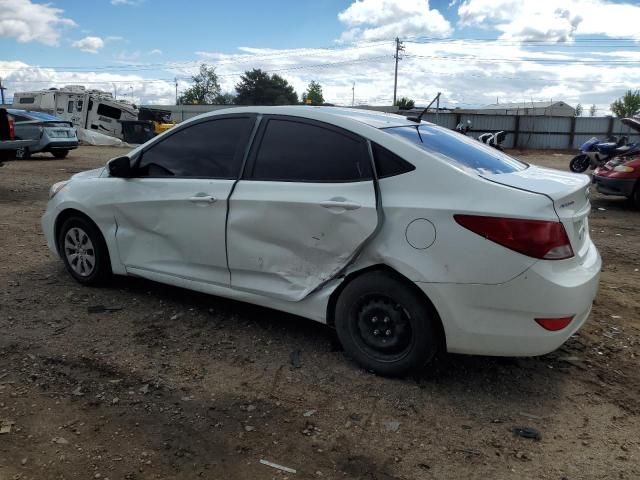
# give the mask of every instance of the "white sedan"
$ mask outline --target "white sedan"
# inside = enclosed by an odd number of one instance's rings
[[[394,115],[334,107],[238,107],[208,113],[183,123],[99,169],[81,173],[53,186],[42,223],[50,249],[61,257],[69,273],[82,284],[98,284],[113,275],[130,275],[282,310],[334,326],[347,354],[363,367],[383,375],[397,375],[426,365],[440,349],[458,353],[509,356],[532,356],[554,351],[587,320],[598,285],[601,259],[589,235],[589,177],[528,165],[448,129]]]

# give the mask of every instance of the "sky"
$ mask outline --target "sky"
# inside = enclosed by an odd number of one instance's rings
[[[609,104],[627,90],[640,88],[640,1],[575,0],[283,0],[244,0],[240,1],[174,0],[0,0],[0,73],[9,100],[15,91],[26,91],[74,84],[108,91],[139,104],[175,104],[175,81],[180,92],[186,89],[201,62],[215,67],[223,92],[233,92],[242,72],[256,67],[285,77],[301,96],[311,79],[321,83],[326,102],[343,105],[359,104],[390,105],[393,97],[395,36],[403,41],[398,77],[398,97],[406,96],[425,106],[440,91],[442,106],[466,108],[495,103],[562,100],[574,106],[581,102],[587,115],[591,104],[597,105],[596,115],[609,114]]]

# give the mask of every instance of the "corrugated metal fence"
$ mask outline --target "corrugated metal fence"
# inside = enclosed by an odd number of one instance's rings
[[[451,129],[461,122],[465,123],[470,119],[472,127],[468,135],[476,137],[481,134],[487,132],[505,131],[507,135],[504,144],[505,148],[534,149],[577,149],[583,143],[592,137],[597,137],[604,139],[611,135],[628,137],[630,142],[640,142],[640,134],[621,123],[619,119],[611,117],[560,117],[538,116],[495,115],[455,113],[429,113],[424,115],[423,119]]]
[[[441,113],[429,112],[422,117],[425,120],[453,130],[459,122],[465,123],[470,119],[472,127],[468,135],[475,137],[486,132],[496,132],[502,130],[508,134],[503,145],[507,148],[532,149],[576,149],[591,137],[597,137],[604,139],[611,135],[629,137],[629,142],[640,142],[640,134],[623,125],[619,119],[611,117],[568,117],[497,115],[458,113]],[[205,112],[234,106],[218,105],[148,105],[148,106],[172,111],[172,120],[180,122]],[[368,107],[374,110],[389,110],[389,107]]]

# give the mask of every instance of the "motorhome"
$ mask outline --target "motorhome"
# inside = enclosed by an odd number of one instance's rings
[[[46,90],[26,92],[15,92],[13,99],[13,107],[28,110],[43,111],[72,122],[74,127],[97,131],[103,134],[123,139],[123,133],[121,120],[136,120],[138,116],[138,110],[136,106],[128,102],[114,99],[111,93],[98,90],[88,90],[83,86],[66,86],[60,89],[54,88]]]

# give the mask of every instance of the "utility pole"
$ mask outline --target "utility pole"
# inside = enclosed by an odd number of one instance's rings
[[[115,83],[113,83],[114,93],[114,99],[117,100],[117,87]]]
[[[395,59],[395,67],[394,82],[393,103],[394,107],[396,105],[397,93],[397,86],[398,66],[398,62],[401,58],[400,59],[399,53],[405,49],[403,42],[396,36],[395,43],[396,44],[394,57]]]
[[[1,104],[4,104],[5,102],[4,90],[7,88],[2,85],[2,79],[0,76],[0,90]]]
[[[178,86],[177,77],[174,77],[175,89],[175,104],[178,105]]]
[[[353,82],[352,85],[352,108],[355,104],[355,82]]]

